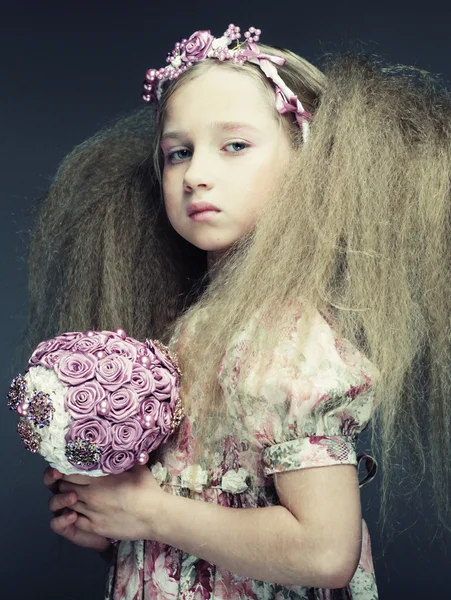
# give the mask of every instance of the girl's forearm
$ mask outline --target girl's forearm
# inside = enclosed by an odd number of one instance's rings
[[[323,551],[315,542],[315,537],[308,527],[301,524],[290,511],[281,505],[246,509],[225,507],[215,504],[167,494],[158,510],[156,521],[152,525],[149,538],[178,548],[183,551],[225,568],[235,574],[258,580],[287,585],[298,585],[333,589],[346,585],[339,573],[334,571]]]

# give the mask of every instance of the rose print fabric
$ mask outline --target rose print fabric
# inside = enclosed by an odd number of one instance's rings
[[[186,416],[178,440],[172,440],[158,451],[151,468],[155,477],[166,492],[231,507],[254,508],[280,504],[274,485],[274,474],[292,470],[343,464],[359,465],[363,460],[367,471],[366,477],[359,482],[360,487],[373,479],[377,470],[377,463],[368,455],[356,456],[356,444],[359,433],[367,427],[375,408],[371,384],[377,374],[371,363],[345,340],[337,338],[327,320],[319,312],[300,353],[298,346],[300,317],[296,313],[290,317],[262,380],[257,378],[247,353],[250,331],[242,332],[227,351],[218,377],[236,424],[236,434],[224,436],[223,452],[218,454],[208,469],[190,462],[196,415]],[[153,541],[119,542],[115,548],[108,576],[105,600],[339,600],[376,600],[378,596],[367,524],[362,520],[362,549],[359,564],[352,580],[346,588],[335,590],[277,584],[246,578],[173,547]],[[179,330],[172,340],[173,350],[184,335]],[[190,475],[196,466],[196,478],[192,489]],[[259,327],[264,327],[264,321],[258,321]]]

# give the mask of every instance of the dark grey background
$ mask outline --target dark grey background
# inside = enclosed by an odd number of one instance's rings
[[[180,37],[187,37],[196,29],[209,29],[219,37],[231,21],[245,30],[252,25],[263,29],[262,42],[289,47],[314,63],[326,51],[343,50],[362,42],[368,50],[379,53],[390,61],[411,64],[442,74],[447,81],[451,80],[449,19],[451,10],[444,2],[432,1],[416,6],[411,2],[309,2],[259,2],[244,0],[240,3],[123,1],[46,3],[17,1],[2,2],[0,18],[0,54],[1,184],[0,188],[1,300],[3,336],[0,343],[0,387],[6,393],[10,378],[22,366],[11,362],[27,310],[25,249],[33,202],[46,190],[50,177],[65,154],[109,120],[140,106],[141,85],[146,68],[164,66],[166,54]],[[76,547],[53,534],[49,527],[50,513],[47,507],[49,494],[41,482],[45,461],[25,451],[15,431],[16,417],[5,408],[1,419],[0,454],[3,463],[1,493],[0,597],[15,600],[92,600],[102,598],[107,567],[93,551]],[[408,503],[400,495],[396,505],[398,527],[395,539],[383,548],[377,519],[379,478],[361,491],[364,515],[370,530],[380,595],[383,600],[450,597],[447,574],[449,559],[446,549],[449,537],[441,545],[435,538],[435,522],[428,519],[428,505],[418,514],[415,498]],[[361,440],[362,449],[369,449],[367,434]],[[426,485],[417,493],[428,501]]]

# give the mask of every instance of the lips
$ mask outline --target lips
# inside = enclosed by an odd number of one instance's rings
[[[204,202],[197,202],[199,203],[194,203],[190,204],[187,208],[187,213],[188,217],[190,217],[195,214],[201,212],[207,211],[211,211],[220,212],[220,210],[212,204]]]

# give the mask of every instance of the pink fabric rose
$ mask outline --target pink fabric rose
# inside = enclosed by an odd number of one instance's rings
[[[142,436],[139,447],[138,451],[138,455],[142,452],[149,453],[158,448],[163,441],[164,437],[158,427],[156,427],[153,429],[145,430]]]
[[[182,62],[194,62],[202,60],[208,55],[214,38],[209,31],[201,30],[193,33],[185,43],[181,55]]]
[[[133,344],[130,343],[121,339],[109,339],[105,346],[105,353],[119,355],[129,359],[135,361],[137,357],[137,351]]]
[[[157,420],[157,424],[160,428],[162,433],[166,434],[170,432],[172,421],[173,420],[172,411],[169,402],[161,402],[160,407],[159,414]]]
[[[137,355],[140,356],[144,356],[148,357],[151,361],[155,361],[156,360],[153,352],[149,348],[146,340],[145,344],[140,344],[137,348]],[[127,338],[127,342],[128,341],[132,338]]]
[[[130,450],[115,450],[110,447],[102,454],[100,462],[101,469],[105,472],[111,474],[118,474],[130,469],[137,463],[137,458],[135,453]]]
[[[77,438],[85,439],[89,439],[95,444],[103,448],[111,443],[111,435],[110,424],[101,417],[93,416],[87,416],[71,422],[70,426],[65,438],[66,442],[73,441]]]
[[[96,380],[92,380],[78,386],[72,386],[67,389],[65,397],[65,406],[69,413],[76,418],[88,414],[97,415],[96,407],[106,396],[106,392]]]
[[[140,405],[140,413],[142,417],[147,417],[148,423],[145,427],[147,429],[153,429],[156,425],[159,414],[160,408],[160,403],[156,399],[152,398],[145,398]]]
[[[73,351],[78,351],[83,352],[94,353],[98,351],[104,350],[105,346],[107,342],[107,337],[103,334],[95,332],[89,336],[83,335],[74,341],[70,349]]]
[[[48,353],[56,351],[60,349],[60,346],[57,338],[53,339],[47,340],[40,343],[36,348],[30,358],[28,363],[30,367],[31,366],[42,365],[42,357]]]
[[[154,381],[155,389],[152,395],[157,399],[161,401],[168,401],[171,397],[171,391],[174,385],[174,377],[162,366],[156,366],[151,369],[151,371]]]
[[[114,355],[109,355],[97,361],[95,372],[96,379],[107,389],[114,392],[130,379],[132,371],[132,364],[129,360],[122,356]]]
[[[138,413],[139,406],[137,393],[133,389],[127,388],[124,386],[111,393],[109,397],[109,403],[110,411],[108,416],[112,421],[121,422]]]
[[[67,350],[56,350],[47,353],[43,355],[39,363],[36,363],[46,368],[50,369],[54,369],[55,365],[60,361],[62,357],[67,355]]]
[[[135,364],[132,368],[131,376],[130,377],[130,381],[124,385],[124,388],[129,388],[137,392],[138,396],[141,398],[148,396],[152,394],[155,388],[155,384],[151,372],[147,369],[141,365]]]
[[[54,369],[60,380],[63,384],[76,385],[83,383],[94,377],[97,362],[97,358],[90,355],[76,352],[72,353],[68,353],[64,356],[54,365]]]
[[[120,423],[113,423],[111,427],[112,437],[112,448],[115,450],[133,450],[136,454],[143,431],[143,430],[137,419],[132,418]]]
[[[60,335],[55,338],[58,343],[59,348],[64,350],[68,350],[72,348],[73,344],[79,339],[83,337],[83,332],[68,332]]]
[[[167,357],[165,352],[159,349],[160,348],[150,340],[145,340],[151,350],[154,356],[154,360],[152,364],[161,365],[167,369],[172,373],[176,372],[174,365],[171,360]]]

